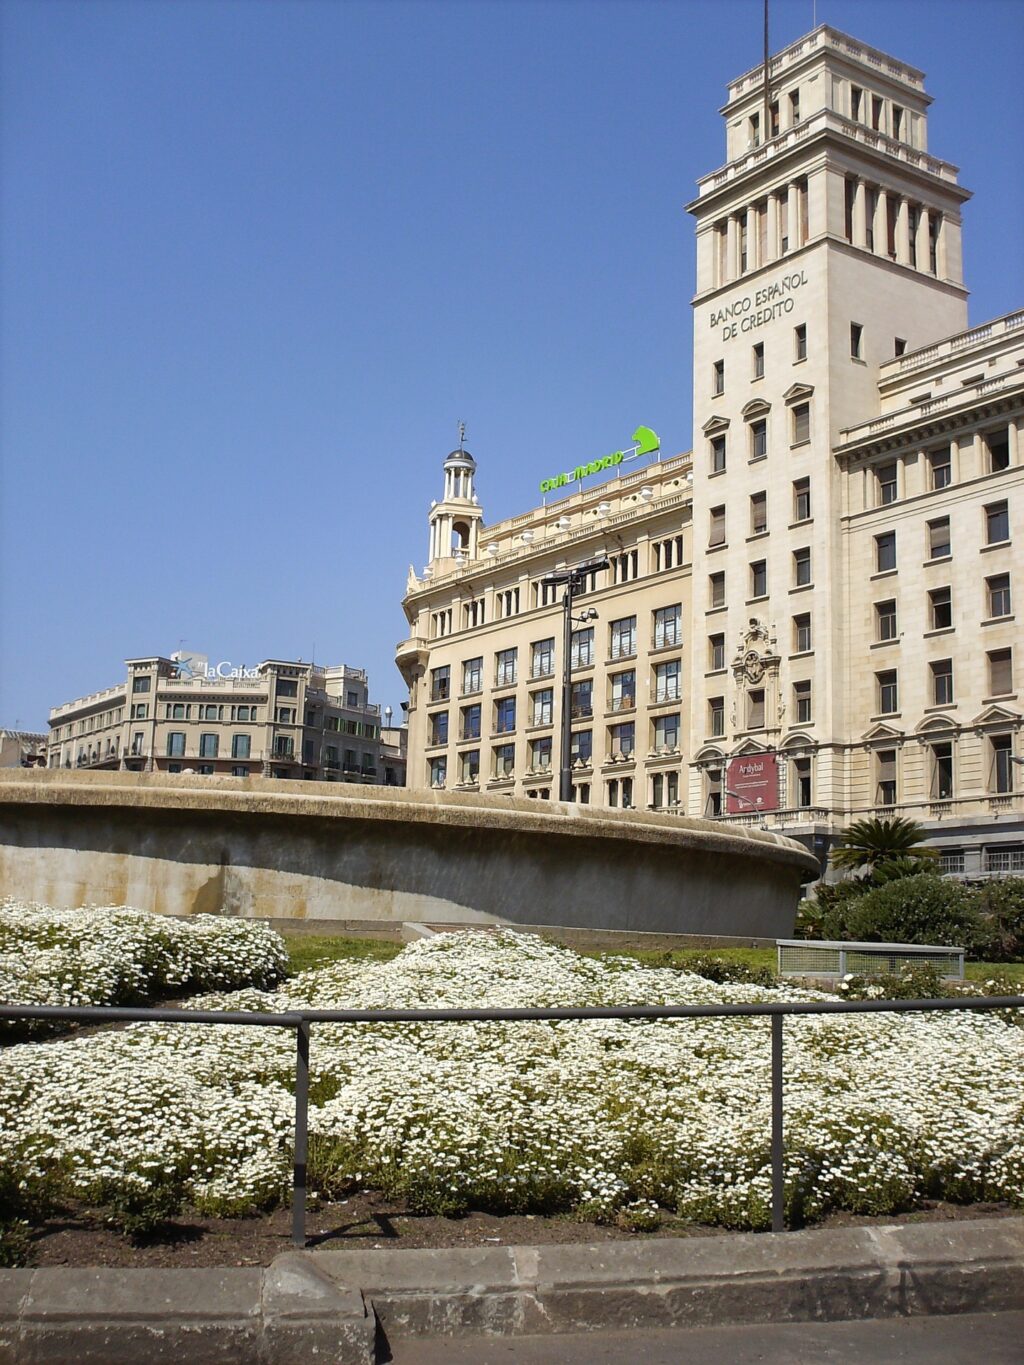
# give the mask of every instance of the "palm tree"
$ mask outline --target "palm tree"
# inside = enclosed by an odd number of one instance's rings
[[[892,874],[907,875],[931,870],[937,855],[936,850],[922,846],[927,836],[921,825],[912,820],[897,816],[887,819],[873,817],[855,821],[843,832],[830,858],[836,868],[851,870],[865,869],[870,876],[880,875],[887,880]]]

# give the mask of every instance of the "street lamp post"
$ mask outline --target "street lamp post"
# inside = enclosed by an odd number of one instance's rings
[[[559,800],[567,802],[572,800],[571,729],[571,704],[572,680],[571,642],[574,622],[572,612],[574,596],[578,593],[589,573],[610,567],[607,558],[589,562],[571,569],[546,575],[542,581],[547,586],[563,586],[563,654],[560,741],[560,769]],[[592,609],[581,618],[581,622],[596,619],[597,613]]]

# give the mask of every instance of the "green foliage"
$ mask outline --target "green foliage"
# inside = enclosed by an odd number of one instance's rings
[[[716,953],[705,952],[675,953],[673,966],[717,983],[740,983],[773,986],[777,981],[776,973],[771,967],[728,959]]]
[[[299,934],[287,936],[285,940],[288,954],[289,974],[293,976],[303,971],[339,960],[389,961],[400,953],[404,947],[402,943],[385,940]]]
[[[972,893],[958,883],[937,876],[924,874],[897,880],[874,888],[847,903],[842,937],[850,940],[955,945],[971,949],[980,938],[981,922]]]
[[[776,984],[775,968],[776,954],[774,948],[729,948],[699,949],[645,950],[619,950],[614,957],[634,959],[647,966],[670,968],[693,973],[710,979],[769,984]],[[733,974],[711,977],[711,972],[722,970]],[[593,954],[600,959],[608,962],[606,954]]]
[[[985,883],[976,892],[976,905],[982,919],[979,947],[983,956],[990,962],[1005,962],[1024,957],[1024,878],[1002,878]]]
[[[951,993],[948,985],[940,975],[935,965],[931,962],[907,963],[898,973],[889,973],[876,976],[850,975],[838,984],[837,992],[847,999],[920,999],[939,998]]]
[[[853,822],[842,834],[830,857],[834,867],[849,870],[864,868],[872,870],[879,864],[888,863],[912,853],[914,861],[935,858],[935,851],[920,847],[927,836],[921,825],[914,821],[897,816],[887,819],[873,817]]]

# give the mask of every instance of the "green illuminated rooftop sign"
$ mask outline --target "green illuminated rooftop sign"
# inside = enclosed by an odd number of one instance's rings
[[[621,464],[624,459],[633,459],[660,450],[660,440],[653,430],[645,426],[640,426],[634,432],[631,439],[637,444],[625,451],[619,450],[584,465],[577,465],[573,470],[542,481],[539,490],[544,494]]]

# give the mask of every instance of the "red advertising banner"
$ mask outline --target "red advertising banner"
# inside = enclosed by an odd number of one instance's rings
[[[778,809],[779,795],[778,761],[774,751],[759,754],[734,758],[728,763],[726,787],[727,804],[726,811],[729,815],[774,810]]]

